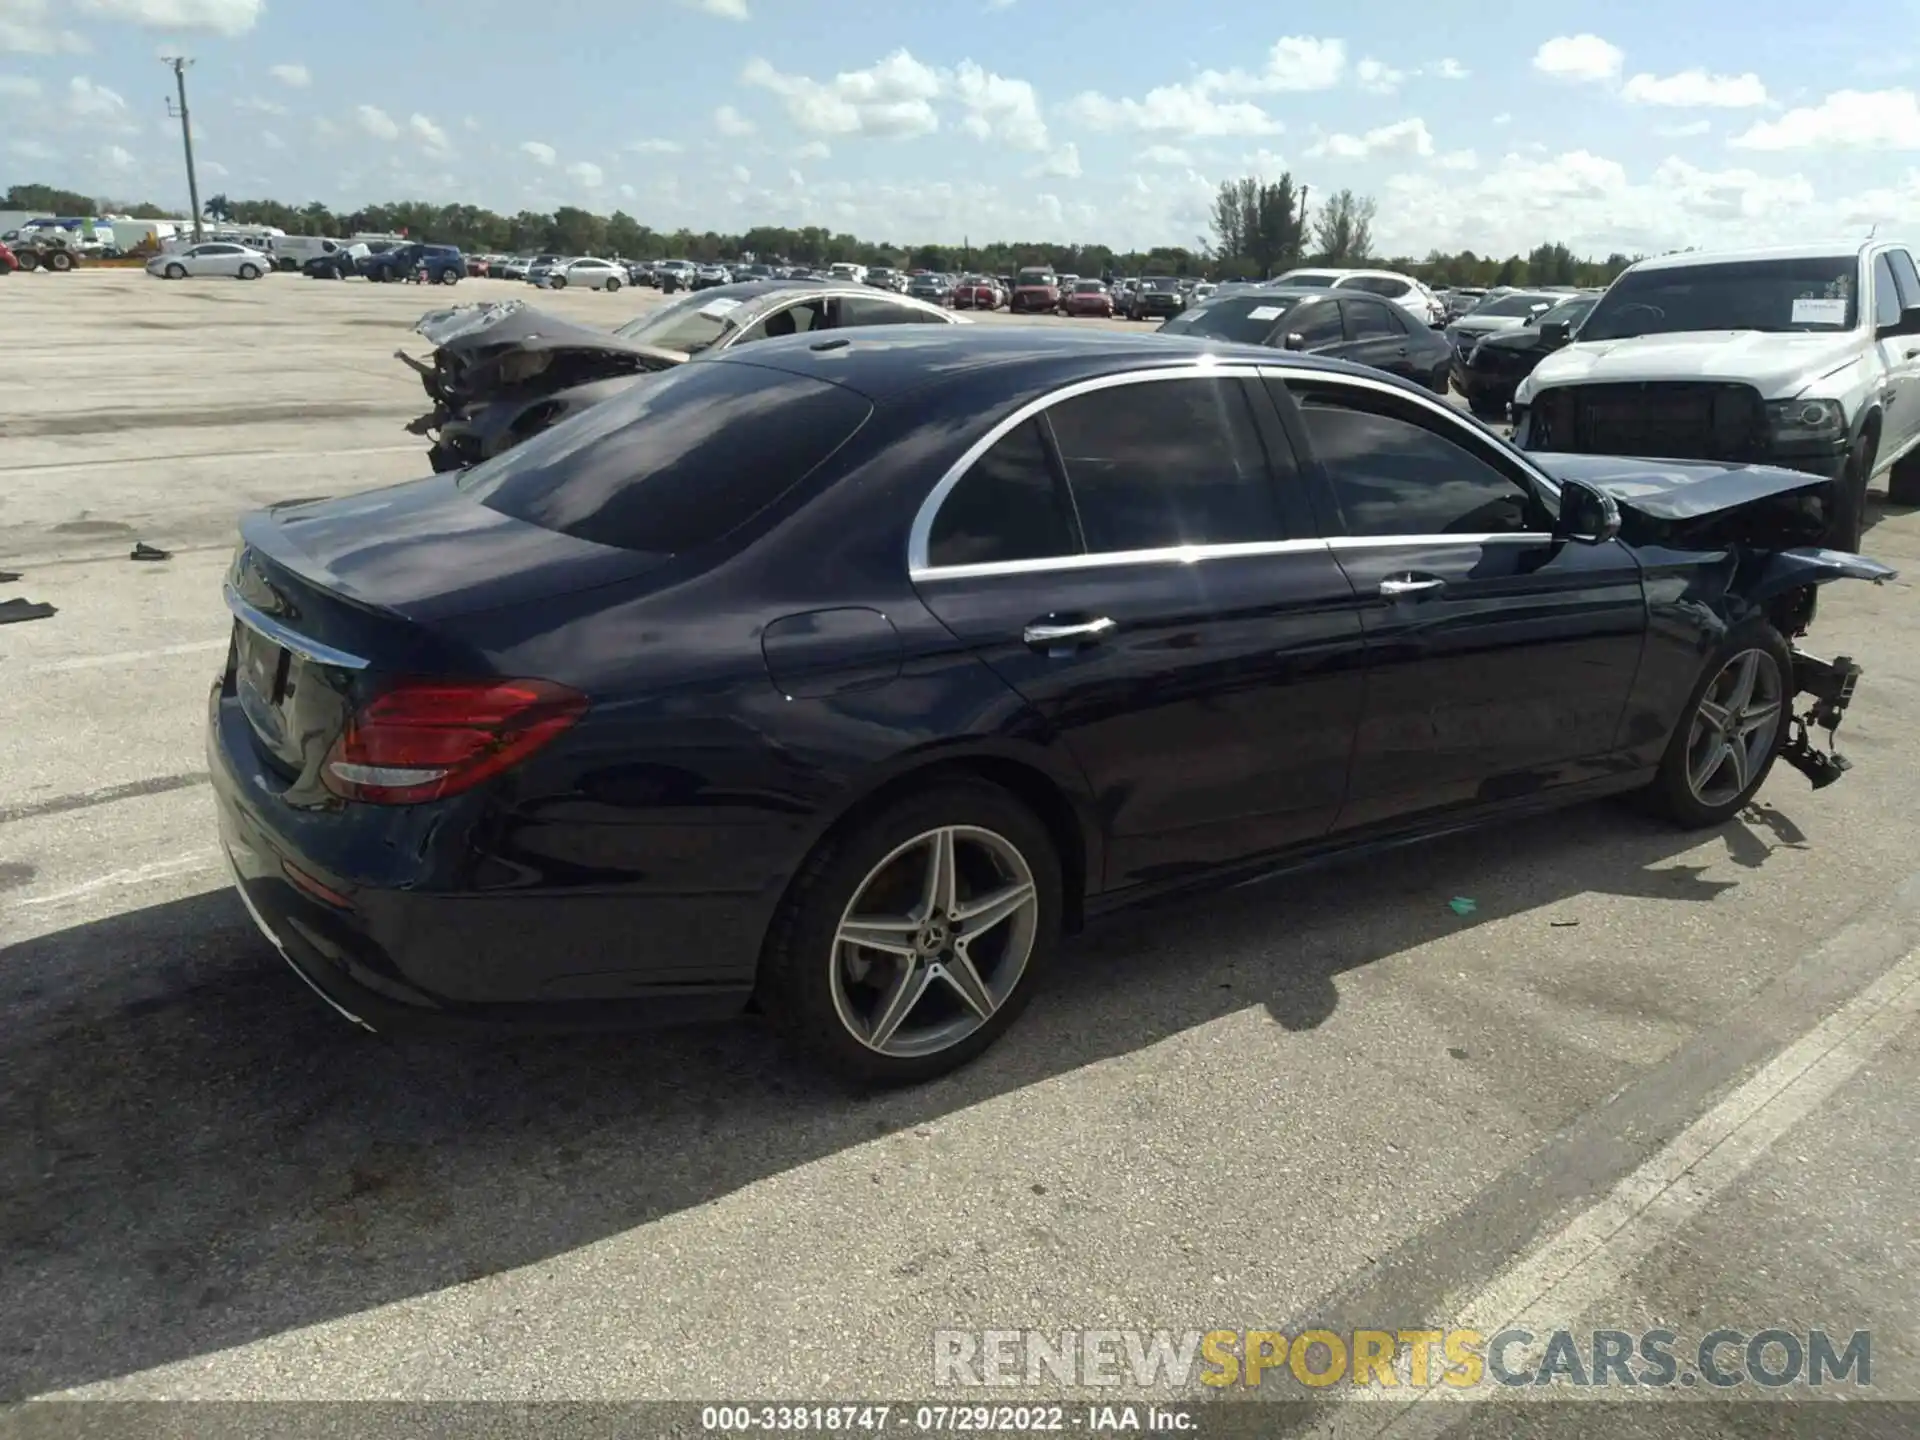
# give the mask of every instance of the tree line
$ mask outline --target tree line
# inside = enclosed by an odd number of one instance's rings
[[[1600,259],[1578,257],[1564,244],[1545,241],[1523,256],[1431,251],[1423,258],[1377,255],[1372,235],[1378,209],[1373,198],[1342,189],[1311,208],[1308,190],[1285,172],[1275,181],[1249,177],[1221,184],[1211,211],[1210,234],[1194,244],[1119,252],[1105,245],[1006,240],[975,246],[870,241],[822,227],[757,226],[740,234],[653,229],[622,210],[605,216],[574,206],[504,215],[472,205],[400,200],[341,212],[316,201],[301,205],[267,199],[207,198],[203,218],[208,222],[274,226],[290,234],[343,236],[359,233],[401,233],[475,253],[599,254],[630,259],[732,260],[749,255],[816,267],[837,261],[911,269],[1002,272],[1037,264],[1080,275],[1153,273],[1216,278],[1265,278],[1300,265],[1370,266],[1413,274],[1433,285],[1605,285],[1635,258],[1616,253]],[[10,187],[0,208],[68,215],[113,212],[141,218],[168,218],[171,213],[158,205],[92,197],[40,183]]]

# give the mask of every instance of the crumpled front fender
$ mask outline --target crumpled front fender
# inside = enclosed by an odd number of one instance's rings
[[[1840,579],[1866,580],[1878,584],[1897,577],[1898,570],[1866,556],[1819,547],[1800,547],[1775,552],[1767,556],[1740,591],[1752,604],[1761,605],[1778,596],[1796,589],[1821,585]]]

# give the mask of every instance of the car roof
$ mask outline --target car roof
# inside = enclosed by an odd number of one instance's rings
[[[1640,260],[1630,267],[1634,271],[1656,270],[1711,264],[1773,260],[1816,259],[1846,255],[1856,256],[1893,242],[1884,240],[1866,241],[1844,239],[1827,242],[1736,248],[1712,251],[1687,251]]]
[[[1009,325],[981,326],[933,324],[926,326],[875,326],[763,340],[729,350],[699,363],[752,364],[840,384],[881,403],[920,391],[931,384],[955,385],[1001,374],[1008,397],[1035,386],[1188,363],[1209,354],[1219,360],[1305,368],[1381,379],[1380,372],[1338,361],[1213,340],[1105,330]]]

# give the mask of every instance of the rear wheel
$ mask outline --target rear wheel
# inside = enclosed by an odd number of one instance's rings
[[[1920,505],[1920,450],[1911,452],[1894,463],[1888,474],[1888,495],[1891,502],[1901,505]]]
[[[1709,659],[1680,719],[1649,794],[1657,809],[1685,828],[1718,825],[1738,814],[1764,782],[1787,736],[1790,715],[1792,663],[1790,647],[1777,630],[1766,621],[1749,621],[1733,630]]]
[[[439,283],[446,285],[456,284],[459,278],[458,272],[452,269],[445,269],[440,273]]]
[[[760,984],[762,1004],[787,1035],[813,1057],[847,1078],[876,1084],[920,1082],[956,1068],[984,1051],[1014,1022],[1057,944],[1062,910],[1061,868],[1050,834],[1035,814],[1004,791],[982,782],[956,781],[901,800],[821,845],[798,877],[769,938]]]

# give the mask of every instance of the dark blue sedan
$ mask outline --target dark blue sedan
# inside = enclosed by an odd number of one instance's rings
[[[1523,454],[1427,391],[1345,363],[1183,339],[1017,327],[901,326],[766,341],[662,374],[466,472],[248,516],[226,585],[233,640],[207,716],[220,834],[249,910],[285,960],[340,1013],[359,1024],[584,1025],[761,1011],[821,1061],[862,1080],[913,1081],[947,1070],[986,1049],[1022,1010],[1065,933],[1118,906],[1608,793],[1639,789],[1680,825],[1713,826],[1738,812],[1782,756],[1824,785],[1839,771],[1807,730],[1839,724],[1858,669],[1799,651],[1821,583],[1891,574],[1871,561],[1817,548],[1828,482],[1802,473],[1736,466]]]

